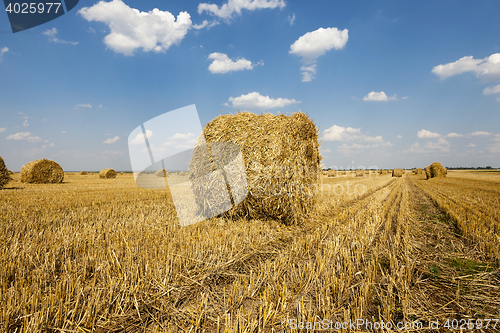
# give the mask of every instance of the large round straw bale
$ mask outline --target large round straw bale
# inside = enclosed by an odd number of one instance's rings
[[[365,175],[365,171],[363,170],[358,170],[355,172],[357,178],[358,177],[363,177]]]
[[[88,175],[88,172],[84,171],[82,171],[81,170],[80,175]]]
[[[446,177],[447,171],[439,162],[434,162],[430,166],[429,165],[431,178],[437,178]]]
[[[392,177],[402,177],[404,173],[402,169],[393,169],[392,172]]]
[[[116,178],[117,174],[115,170],[111,169],[102,169],[99,174],[99,177],[104,179],[115,178]]]
[[[336,177],[337,173],[337,171],[335,170],[329,170],[327,174],[328,177]]]
[[[6,167],[4,161],[2,157],[0,157],[0,189],[4,189],[3,188],[11,179],[9,171]]]
[[[53,161],[45,159],[40,159],[28,163],[23,166],[21,170],[21,182],[26,183],[61,183],[64,178],[64,174],[63,170],[59,164]]]
[[[165,169],[161,169],[163,170],[159,170],[154,174],[158,177],[167,177],[168,173]]]
[[[246,198],[237,205],[226,215],[241,216],[253,218],[274,218],[288,224],[293,224],[302,222],[314,208],[321,170],[320,165],[321,158],[319,152],[318,131],[313,121],[303,113],[299,112],[289,116],[281,114],[277,115],[268,114],[258,115],[247,112],[241,112],[233,115],[222,115],[209,122],[204,129],[204,135],[207,143],[219,142],[236,144],[241,150],[245,168],[248,190]],[[207,159],[198,155],[195,150],[190,167],[190,179],[194,180],[207,174],[207,170],[217,169],[213,162],[207,165]],[[208,207],[217,206],[217,199],[209,195],[204,195],[203,186],[199,186],[193,181],[193,188],[199,208],[203,211]]]

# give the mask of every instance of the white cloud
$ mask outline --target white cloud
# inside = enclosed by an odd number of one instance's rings
[[[200,24],[193,24],[192,27],[193,28],[197,30],[199,30],[205,28],[209,29],[214,26],[221,24],[217,21],[215,20],[211,21],[205,20]]]
[[[91,7],[84,7],[78,11],[86,20],[102,22],[108,25],[111,31],[104,39],[104,43],[110,48],[116,52],[121,53],[127,56],[132,56],[137,48],[142,48],[144,52],[154,51],[155,52],[163,52],[169,49],[173,45],[179,44],[186,35],[192,24],[190,16],[187,12],[180,12],[176,19],[174,15],[167,11],[162,11],[156,8],[148,12],[141,12],[124,4],[121,0],[114,0],[109,2],[101,1]]]
[[[292,14],[294,15],[290,16],[292,17],[288,16],[288,20],[290,23],[290,25],[293,25],[296,18],[295,13]]]
[[[440,134],[436,133],[423,129],[417,132],[417,137],[420,138],[436,138],[441,136]]]
[[[303,77],[302,82],[310,82],[316,72],[316,65],[315,65],[317,58],[323,55],[328,51],[332,49],[340,50],[344,47],[348,40],[348,30],[346,29],[341,31],[334,27],[329,28],[320,28],[314,31],[306,33],[295,41],[290,47],[289,53],[302,57],[302,62],[307,66],[302,66],[301,69]]]
[[[25,127],[25,128],[29,126],[29,123],[27,119],[25,119],[23,123],[23,127]]]
[[[2,127],[1,129],[0,127],[0,133],[1,133],[7,130],[7,128],[6,127]]]
[[[275,99],[265,96],[260,95],[260,93],[256,92],[251,92],[251,93],[234,98],[230,96],[229,101],[233,104],[230,106],[235,107],[253,109],[269,109],[279,107],[283,107],[287,105],[301,102],[294,99],[279,98]]]
[[[108,144],[112,144],[117,142],[120,138],[119,136],[115,136],[114,138],[109,138],[103,141],[103,143]]]
[[[53,147],[56,145],[53,143],[51,143],[50,142],[49,147]]]
[[[316,64],[309,64],[311,65],[303,66],[299,69],[302,71],[302,82],[308,82],[312,81],[313,78],[316,73]]]
[[[129,141],[129,144],[144,144],[145,142],[144,135],[143,133],[138,133],[134,139]],[[153,132],[150,130],[146,130],[146,136],[148,139],[152,137],[153,136]]]
[[[449,152],[449,146],[450,146],[449,142],[442,138],[439,138],[437,142],[427,142],[425,146],[421,148],[419,142],[414,143],[410,148],[402,152],[405,153],[413,153],[434,154],[439,152],[440,153],[445,153]]]
[[[500,93],[500,84],[497,85],[492,87],[488,87],[483,90],[483,94],[487,95]]]
[[[69,133],[65,130],[63,130],[62,133],[64,134]]]
[[[361,132],[361,128],[344,127],[335,125],[332,126],[324,131],[323,140],[328,141],[342,141],[347,142],[351,141],[366,142],[370,142],[383,143],[383,139],[382,136],[378,136],[372,137],[365,134]]]
[[[463,137],[464,135],[452,132],[452,133],[447,134],[445,137],[455,138],[458,137]]]
[[[485,131],[476,131],[469,134],[472,136],[488,136],[493,134]]]
[[[42,34],[46,35],[49,37],[49,41],[56,43],[62,44],[66,44],[77,45],[78,43],[79,42],[61,40],[57,37],[56,36],[58,32],[58,31],[54,26],[54,28],[47,30],[43,31]]]
[[[250,70],[254,68],[254,64],[250,61],[244,58],[239,59],[235,61],[229,58],[226,54],[220,53],[211,53],[208,57],[208,59],[212,59],[213,61],[208,68],[211,73],[218,74],[223,74],[227,73],[231,71]],[[257,63],[262,65],[263,63]]]
[[[198,6],[198,13],[201,14],[205,11],[210,14],[218,17],[222,19],[228,20],[232,18],[234,14],[241,15],[241,10],[244,9],[251,11],[258,9],[263,9],[267,8],[271,9],[278,8],[283,9],[286,5],[284,0],[228,0],[228,2],[219,7],[215,4],[201,3]]]
[[[495,53],[483,59],[474,59],[473,56],[465,56],[454,62],[436,66],[431,71],[442,79],[468,72],[472,72],[476,74],[477,77],[481,77],[500,78],[500,53]]]
[[[401,139],[404,137],[401,135],[399,135],[395,138]]]
[[[466,147],[470,147],[473,148],[477,146],[473,143],[469,143],[471,144],[466,145]]]
[[[331,153],[332,151],[328,148],[323,150],[322,148],[320,152],[323,153]]]
[[[372,91],[367,95],[363,97],[363,100],[366,101],[385,101],[394,100],[396,99],[396,95],[389,97],[383,91],[379,92]]]
[[[30,142],[36,142],[41,141],[41,138],[37,136],[33,136],[30,132],[21,132],[14,134],[10,135],[5,139],[10,140],[26,140]]]
[[[9,48],[8,47],[4,47],[0,49],[0,63],[2,60],[3,54],[9,51]]]
[[[88,104],[79,104],[74,107],[76,108],[92,108],[92,105],[87,103]]]

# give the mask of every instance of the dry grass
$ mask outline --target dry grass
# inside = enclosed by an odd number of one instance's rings
[[[37,184],[48,183],[61,183],[64,178],[64,174],[63,170],[59,164],[53,161],[45,159],[40,159],[28,163],[24,165],[21,169],[21,182],[26,183],[33,183]]]
[[[102,169],[99,173],[99,178],[104,179],[116,178],[117,174],[117,173],[115,170],[111,169]]]
[[[319,318],[340,321],[363,319],[388,322],[456,318],[499,318],[500,281],[498,268],[488,260],[493,248],[480,245],[490,225],[498,225],[498,183],[466,178],[442,178],[427,182],[420,176],[393,178],[388,175],[376,177],[322,177],[316,206],[309,219],[299,225],[287,226],[275,220],[216,218],[183,228],[178,227],[174,206],[168,191],[142,189],[135,186],[133,175],[125,175],[112,183],[99,178],[68,175],[63,185],[25,185],[20,189],[0,192],[0,265],[0,329],[5,332],[33,332],[40,331],[79,332],[291,332],[286,320],[295,319],[313,322]],[[441,214],[439,207],[448,209],[450,216],[456,215],[460,230],[470,230],[463,237],[455,232],[453,223]],[[461,219],[472,212],[478,219],[470,227]]]

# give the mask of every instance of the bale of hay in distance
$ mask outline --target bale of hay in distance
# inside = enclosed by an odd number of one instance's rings
[[[80,175],[88,175],[88,172],[84,171],[82,171],[81,170]]]
[[[23,166],[21,170],[21,182],[26,183],[61,183],[64,178],[64,172],[60,165],[54,161],[45,159],[40,159],[28,163]]]
[[[154,174],[158,177],[167,177],[168,173],[165,169],[161,169],[163,170],[159,170]]]
[[[392,177],[402,177],[404,173],[402,169],[393,169],[392,172]]]
[[[115,178],[116,178],[117,174],[115,170],[111,169],[102,169],[99,174],[99,177],[104,179]]]
[[[365,171],[363,170],[356,170],[355,173],[356,177],[363,177],[365,175]]]
[[[2,188],[12,179],[10,176],[9,172],[10,172],[6,167],[4,161],[2,157],[0,157],[0,189],[4,189]]]
[[[447,171],[439,162],[435,162],[430,165],[429,164],[430,174],[431,178],[439,178],[446,177]]]
[[[382,170],[379,170],[379,174],[386,174],[387,172],[388,171],[384,169],[380,169]]]
[[[329,170],[327,174],[328,177],[336,177],[337,173],[337,171],[335,170]]]
[[[247,112],[240,112],[233,115],[221,115],[206,125],[203,132],[207,143],[223,142],[236,144],[241,150],[246,173],[248,189],[247,196],[226,215],[254,218],[274,218],[288,224],[296,224],[305,220],[315,205],[321,169],[320,165],[321,157],[319,153],[318,131],[313,121],[305,113],[297,112],[290,116],[266,114],[258,115]],[[217,205],[217,201],[204,194],[204,188],[196,184],[195,180],[216,169],[213,162],[207,163],[207,158],[200,157],[195,148],[190,167],[190,177],[200,211]]]
[[[429,179],[431,178],[430,166],[428,166],[424,168],[424,171],[426,175],[426,178]]]

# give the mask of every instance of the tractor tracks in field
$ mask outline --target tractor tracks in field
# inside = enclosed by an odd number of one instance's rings
[[[407,179],[407,185],[411,194],[410,211],[414,221],[414,226],[410,229],[413,242],[412,247],[413,259],[415,263],[415,282],[412,286],[410,294],[412,305],[407,314],[421,319],[459,319],[498,318],[500,305],[500,273],[494,261],[475,244],[463,236],[457,226],[456,222],[449,219],[446,214],[429,195],[415,184],[413,179]]]

